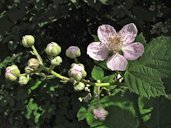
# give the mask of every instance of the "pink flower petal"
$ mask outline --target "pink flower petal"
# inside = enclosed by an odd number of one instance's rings
[[[121,38],[123,42],[123,44],[128,44],[132,43],[135,39],[135,37],[136,37],[138,32],[137,28],[134,23],[132,23],[125,25],[119,32],[119,33],[121,36]]]
[[[87,48],[87,53],[92,59],[96,60],[101,61],[105,60],[108,56],[108,52],[109,52],[107,48],[100,42],[94,42],[90,44],[89,44]]]
[[[128,63],[126,59],[121,55],[117,53],[117,54],[114,55],[107,60],[107,67],[113,71],[125,71]]]
[[[124,57],[128,60],[135,60],[139,58],[141,55],[142,57],[142,55],[144,52],[144,47],[141,43],[137,42],[131,44],[129,44],[126,46],[122,48],[123,53]]]
[[[100,26],[99,26],[97,31],[98,37],[101,42],[105,44],[106,43],[108,43],[109,36],[111,36],[116,34],[116,30],[110,25],[102,25]]]

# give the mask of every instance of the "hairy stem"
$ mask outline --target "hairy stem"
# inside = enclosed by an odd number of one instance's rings
[[[110,83],[95,83],[95,85],[99,87],[103,87],[110,86]]]
[[[63,76],[60,74],[47,67],[43,66],[43,69],[56,77],[60,79],[65,81],[69,81],[70,79],[70,78]]]
[[[41,66],[42,64],[43,66],[43,62],[41,57],[34,46],[33,44],[32,49],[34,54],[37,58]]]
[[[56,72],[50,68],[43,66],[42,65],[42,69],[49,73],[53,75],[57,78],[61,79],[61,80],[73,83],[75,81],[73,80],[72,79],[62,75]],[[105,87],[110,86],[110,83],[96,83],[88,81],[88,80],[83,79],[80,81],[86,84],[94,85],[98,87]]]

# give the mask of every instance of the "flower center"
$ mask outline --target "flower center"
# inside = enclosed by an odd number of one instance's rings
[[[108,46],[109,50],[113,52],[114,53],[116,53],[120,51],[123,43],[122,44],[121,37],[118,35],[113,35],[115,36],[110,36],[108,40],[109,41],[109,45]]]

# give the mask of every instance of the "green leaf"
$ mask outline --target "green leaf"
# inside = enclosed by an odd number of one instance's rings
[[[108,0],[100,0],[101,3],[105,5],[108,3]]]
[[[33,113],[34,117],[34,121],[36,124],[39,123],[39,120],[41,116],[44,112],[44,110],[40,107],[38,105],[34,100],[35,99],[31,98],[28,103],[26,107],[27,108],[26,115],[25,115],[27,119],[30,119]]]
[[[101,80],[102,81],[104,76],[104,72],[103,69],[97,66],[94,66],[93,71],[92,69],[91,75],[94,80]]]
[[[140,33],[136,38],[135,41],[138,42],[139,42],[145,45],[146,44],[146,40],[143,34],[144,33]]]
[[[111,76],[106,76],[104,77],[102,82],[107,83],[114,83],[114,75],[109,75]]]
[[[34,100],[35,99],[31,98],[26,106],[27,110],[26,115],[27,120],[28,119],[32,118],[31,117],[32,112],[38,110],[38,106],[35,102],[34,104]]]
[[[94,39],[94,42],[99,42],[98,36],[96,35],[92,35]]]
[[[31,86],[31,90],[34,90],[39,87],[39,85],[43,82],[39,80],[38,80]]]
[[[82,107],[81,107],[77,113],[78,122],[79,121],[84,120],[86,118],[86,114],[87,112],[86,108]]]
[[[104,61],[94,61],[97,65],[98,66],[104,69],[109,70],[107,67],[106,62]]]
[[[96,120],[91,112],[87,112],[86,115],[86,120],[88,124],[88,126],[89,124],[91,128],[100,128],[101,127],[102,128],[101,126],[103,126],[103,128],[105,128],[106,128],[103,124],[103,122]]]
[[[151,118],[151,112],[153,109],[153,107],[144,105],[147,103],[145,102],[148,102],[147,98],[141,97],[138,99],[139,110],[141,114],[141,117],[145,123],[147,121]]]
[[[34,122],[37,124],[39,121],[41,114],[39,112],[35,111],[33,112],[34,116]]]
[[[32,97],[28,103],[27,107],[28,109],[34,111],[32,110],[37,110],[38,108],[38,106],[35,102],[34,104],[34,99]]]
[[[86,121],[90,121],[87,123],[89,124],[91,128],[137,128],[138,126],[138,122],[136,118],[135,111],[133,107],[133,103],[131,102],[127,99],[118,95],[116,97],[116,95],[112,97],[107,97],[107,96],[101,99],[101,103],[109,113],[105,121],[101,121],[94,119],[92,113],[89,113],[88,116],[88,120]],[[93,103],[93,107],[95,105],[94,101]]]
[[[163,83],[160,78],[155,78],[151,76],[150,76],[148,72],[144,74],[139,71],[138,67],[136,72],[134,71],[127,71],[124,76],[125,77],[125,81],[131,91],[136,93],[142,96],[149,97],[154,97],[162,95],[166,95],[165,94]],[[152,70],[149,71],[152,72]]]
[[[150,120],[147,121],[146,124],[149,128],[171,128],[171,113],[170,115],[171,111],[171,101],[166,99],[162,97],[163,98],[159,98],[154,100],[149,101],[151,107],[153,107],[153,111],[152,111]]]
[[[123,97],[119,96],[121,95],[118,95],[111,97],[108,99],[108,98],[105,100],[103,100],[107,102],[103,103],[106,106],[110,106],[106,109],[109,111],[109,115],[106,120],[105,123],[106,126],[108,126],[108,128],[112,127],[115,128],[113,127],[120,128],[137,128],[138,126],[138,121],[136,120],[136,116],[135,111],[133,106],[133,102],[132,102],[125,98],[125,96]]]
[[[114,127],[119,128],[137,128],[138,126],[138,122],[136,120],[135,116],[127,109],[123,109],[119,107],[115,106],[112,106],[108,108],[108,110],[110,113],[105,122],[106,126],[109,128],[116,128]]]
[[[130,91],[134,92],[139,95],[147,97],[156,97],[161,95],[165,95],[165,88],[163,85],[162,77],[163,78],[169,77],[170,74],[171,76],[171,49],[170,51],[171,43],[171,38],[167,37],[159,37],[155,39],[154,39],[146,46],[144,54],[139,60],[131,62],[129,65],[127,70],[124,75],[125,81]]]

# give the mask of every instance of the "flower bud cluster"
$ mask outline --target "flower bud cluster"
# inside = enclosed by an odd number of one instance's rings
[[[20,70],[18,69],[17,65],[10,65],[12,66],[8,66],[6,69],[5,76],[6,79],[10,81],[14,81],[18,80],[18,83],[21,85],[26,85],[27,84],[29,80],[29,76],[26,77],[25,74],[20,74]]]
[[[102,121],[104,121],[106,118],[108,114],[108,110],[107,112],[103,107],[98,107],[100,108],[93,109],[93,111],[92,111],[95,119]]]
[[[5,76],[6,79],[12,81],[16,81],[20,74],[20,71],[18,67],[16,66],[18,65],[10,65],[12,66],[8,66],[6,69]]]
[[[71,68],[68,73],[68,75],[72,78],[73,78],[78,81],[79,81],[84,78],[85,78],[87,74],[85,70],[85,68],[83,64],[79,64],[73,63],[71,66]]]
[[[29,66],[25,67],[25,71],[28,75],[29,74],[35,71],[39,68],[40,63],[39,62],[36,58],[30,58],[28,61],[28,65]]]
[[[62,58],[59,56],[58,56],[61,52],[61,48],[57,43],[53,42],[52,42],[48,44],[45,50],[46,54],[52,59],[50,61],[52,66],[57,66],[61,64],[62,62]]]

